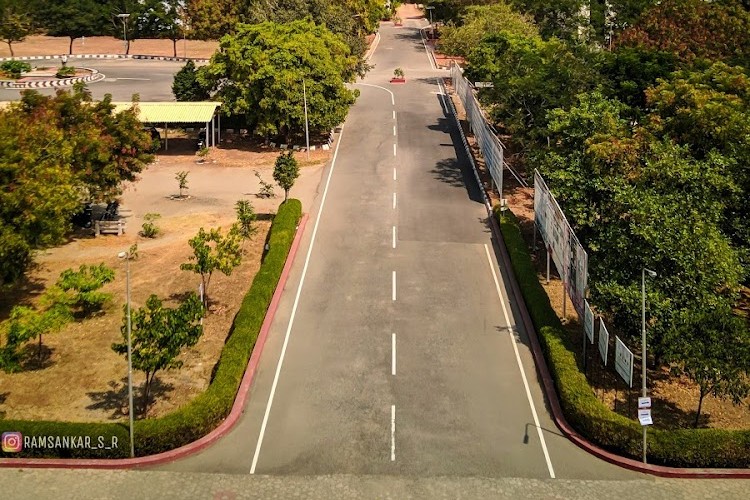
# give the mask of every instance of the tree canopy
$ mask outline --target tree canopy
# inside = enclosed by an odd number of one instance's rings
[[[294,134],[300,134],[304,129],[303,79],[306,87],[309,126],[312,131],[326,131],[342,123],[357,94],[345,87],[344,83],[354,79],[358,61],[344,42],[326,28],[307,20],[281,24],[266,22],[255,25],[239,25],[237,33],[222,38],[219,51],[212,57],[210,63],[199,70],[198,77],[201,84],[223,102],[223,110],[229,114],[245,116],[250,127],[263,136],[280,136],[287,140]]]

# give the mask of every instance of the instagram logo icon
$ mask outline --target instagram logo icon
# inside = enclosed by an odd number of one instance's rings
[[[4,432],[2,435],[2,452],[13,453],[22,451],[23,447],[23,435],[19,432]]]

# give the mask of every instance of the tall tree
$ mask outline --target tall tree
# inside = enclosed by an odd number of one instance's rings
[[[98,0],[60,0],[51,4],[47,3],[35,13],[37,23],[46,30],[48,35],[69,37],[70,41],[69,48],[69,54],[73,54],[73,43],[75,39],[85,36],[94,36],[112,33],[108,7]]]
[[[131,311],[131,351],[132,367],[145,373],[143,392],[143,414],[147,415],[152,385],[156,374],[161,370],[179,369],[183,363],[178,358],[184,349],[194,346],[203,334],[203,328],[200,321],[203,315],[203,306],[195,293],[191,293],[177,308],[164,307],[162,301],[155,295],[150,295],[144,307]],[[112,348],[116,353],[127,356],[128,349],[127,336],[127,314],[125,312],[121,329],[123,341],[119,343],[113,343]]]
[[[349,107],[355,100],[357,93],[346,88],[344,83],[354,78],[358,62],[345,43],[322,26],[315,25],[310,21],[296,21],[284,25],[268,22],[256,25],[239,25],[237,35],[228,35],[222,39],[219,50],[212,58],[210,63],[199,70],[199,81],[223,101],[223,108],[228,114],[245,116],[248,123],[254,125],[255,132],[266,137],[278,135],[288,141],[293,134],[300,134],[304,128],[303,79],[306,85],[309,125],[313,132],[328,130],[343,122]]]
[[[202,101],[210,98],[209,93],[200,83],[197,78],[197,70],[194,62],[190,60],[175,74],[172,87],[172,91],[177,101]]]
[[[285,192],[285,202],[288,198],[288,195],[296,180],[299,175],[299,166],[297,161],[293,155],[293,151],[287,151],[286,153],[282,153],[277,157],[273,173],[274,179]]]
[[[14,2],[0,2],[0,38],[7,43],[11,56],[14,57],[13,43],[24,41],[27,36],[33,33],[32,17],[27,12]]]

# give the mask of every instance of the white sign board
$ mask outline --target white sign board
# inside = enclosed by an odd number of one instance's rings
[[[479,82],[479,81],[474,83],[474,87],[477,88],[493,88],[494,86],[492,82]]]
[[[607,365],[607,360],[609,340],[609,334],[604,322],[603,318],[600,318],[599,326],[599,330],[598,347],[601,358],[605,366]]]
[[[651,408],[651,398],[649,397],[639,397],[638,400],[638,408],[640,409],[644,409]]]
[[[623,379],[628,386],[632,388],[633,374],[633,368],[634,358],[633,354],[621,340],[616,335],[615,364],[615,370]]]
[[[584,329],[586,336],[592,345],[594,341],[594,316],[589,304],[586,299],[584,302]]]
[[[653,422],[650,409],[639,409],[638,412],[638,416],[641,426],[653,425]]]
[[[584,299],[587,282],[587,254],[572,230],[563,212],[539,172],[535,170],[534,185],[534,202],[535,224],[541,235],[564,284],[567,292],[580,319],[584,317]]]

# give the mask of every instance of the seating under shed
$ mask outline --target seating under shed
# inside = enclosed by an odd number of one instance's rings
[[[137,105],[139,120],[145,125],[163,127],[165,132],[164,142],[165,150],[168,149],[168,126],[176,124],[189,127],[205,127],[206,133],[205,145],[209,147],[214,146],[221,140],[220,135],[221,118],[217,111],[221,104],[220,102],[205,101],[191,102],[155,102],[141,101],[136,103],[132,102],[113,102],[116,112],[125,110]]]

